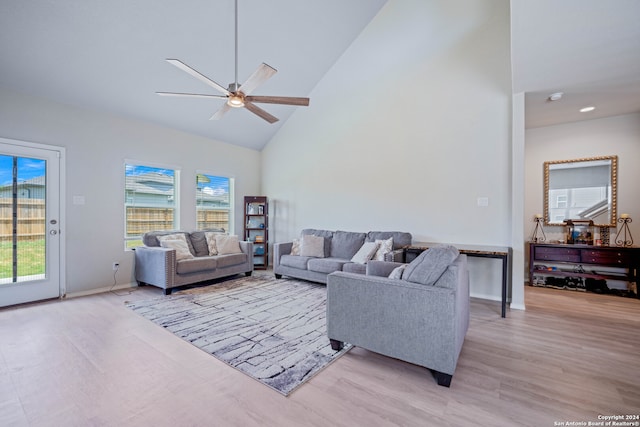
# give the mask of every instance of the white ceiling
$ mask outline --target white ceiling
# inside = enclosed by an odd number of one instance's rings
[[[59,0],[7,0],[0,3],[0,85],[67,104],[144,120],[249,148],[260,150],[298,108],[313,113],[313,96],[309,108],[263,104],[263,108],[281,119],[275,124],[269,124],[245,109],[230,110],[220,122],[207,120],[221,106],[222,100],[165,98],[155,95],[156,91],[215,93],[209,87],[165,62],[164,58],[178,58],[225,87],[234,80],[234,0],[120,0],[98,1]],[[640,111],[640,0],[511,0],[514,93],[525,92],[526,126],[534,127]],[[253,95],[308,96],[318,82],[388,0],[239,0],[239,80],[241,84],[263,61],[280,71],[256,91]],[[546,100],[549,94],[557,91],[565,92],[563,99],[552,103]],[[598,108],[588,115],[576,111],[588,103]]]
[[[530,128],[624,114],[640,111],[640,0],[512,0],[512,43],[513,87],[515,93],[525,92],[525,117],[526,127]],[[563,99],[555,102],[548,101],[549,94],[559,91],[564,92]],[[591,105],[597,109],[588,113],[580,113],[578,109]]]
[[[210,116],[222,105],[223,100],[159,97],[156,91],[220,94],[213,89],[166,62],[165,58],[178,58],[226,88],[235,79],[234,50],[234,0],[101,0],[3,0],[0,4],[0,85],[67,104],[137,118],[206,137],[260,150],[297,108],[313,109],[313,98],[308,108],[266,104],[259,105],[281,120],[275,124],[270,124],[245,109],[231,110],[220,121],[209,121]],[[307,97],[318,82],[377,13],[387,0],[268,0],[239,0],[238,79],[241,84],[263,61],[279,72],[251,94]]]

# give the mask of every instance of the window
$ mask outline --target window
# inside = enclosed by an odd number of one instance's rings
[[[558,195],[556,201],[556,207],[559,208],[566,208],[567,206],[567,196],[565,195]]]
[[[215,228],[224,228],[228,233],[233,233],[232,209],[233,203],[233,180],[230,178],[202,173],[198,173],[196,177],[196,201],[197,229],[201,230]]]
[[[156,167],[127,163],[125,167],[125,250],[142,244],[142,235],[148,231],[177,229],[179,224],[177,211],[178,201],[177,192],[179,171],[172,169]]]

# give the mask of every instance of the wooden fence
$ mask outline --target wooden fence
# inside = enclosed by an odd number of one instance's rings
[[[45,203],[43,199],[18,199],[17,206],[17,229],[20,240],[35,240],[44,239],[46,230]],[[12,240],[13,230],[13,199],[9,198],[0,198],[0,241],[8,241]]]

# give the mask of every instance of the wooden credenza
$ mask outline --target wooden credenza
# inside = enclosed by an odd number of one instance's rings
[[[534,275],[587,278],[617,280],[633,282],[638,290],[638,271],[640,267],[640,247],[618,247],[564,244],[538,243],[530,243],[529,266],[529,283],[534,284]],[[620,273],[604,270],[598,270],[598,267],[616,267],[624,270]],[[555,269],[544,269],[548,264],[560,266]]]

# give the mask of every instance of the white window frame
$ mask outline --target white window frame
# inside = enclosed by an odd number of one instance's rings
[[[229,226],[229,230],[224,230],[230,234],[235,234],[235,177],[231,176],[231,175],[202,170],[196,170],[195,180],[196,188],[196,198],[195,202],[196,220],[196,226],[198,229],[198,211],[199,209],[198,204],[197,187],[198,183],[197,180],[198,175],[204,175],[218,177],[227,179],[229,183],[229,206],[228,210]]]

